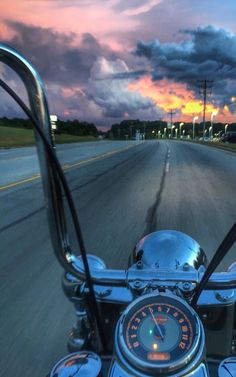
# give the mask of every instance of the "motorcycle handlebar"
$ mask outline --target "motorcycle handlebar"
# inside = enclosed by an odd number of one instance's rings
[[[176,283],[187,282],[195,284],[200,283],[204,272],[200,272],[193,269],[189,271],[181,270],[151,269],[139,269],[131,268],[127,270],[104,269],[100,270],[90,269],[91,277],[94,284],[100,285],[121,286],[126,286],[131,283],[137,281],[143,282],[154,281],[161,283],[161,282],[165,283],[170,282]],[[236,289],[236,271],[229,271],[227,272],[217,272],[212,274],[206,286],[206,289]],[[84,270],[76,265],[75,258],[71,258],[75,275],[79,280],[85,280]]]

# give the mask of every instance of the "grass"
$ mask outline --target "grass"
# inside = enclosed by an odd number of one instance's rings
[[[92,136],[79,136],[66,134],[62,134],[60,135],[55,135],[55,139],[56,143],[65,143],[80,142],[93,141],[97,141],[98,139],[96,137]]]
[[[34,134],[33,130],[24,129],[20,128],[8,127],[0,126],[0,147],[8,148],[12,147],[27,146],[34,145],[35,143]],[[75,142],[94,141],[98,140],[94,136],[80,136],[65,134],[57,135],[56,134],[55,139],[56,143],[70,143]]]
[[[18,128],[7,127],[1,126],[0,129],[0,147],[7,147],[20,146],[24,145],[25,146],[32,145],[35,143],[34,139],[34,135],[32,130],[30,130]]]
[[[203,144],[211,147],[215,147],[220,149],[227,150],[232,152],[236,152],[236,144],[232,143],[213,142],[209,142],[195,141],[195,143]]]

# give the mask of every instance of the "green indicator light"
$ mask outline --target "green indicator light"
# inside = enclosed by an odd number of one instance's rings
[[[151,334],[152,336],[153,330],[150,329],[149,332],[150,336]]]

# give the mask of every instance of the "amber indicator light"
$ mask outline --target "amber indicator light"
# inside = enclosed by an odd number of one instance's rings
[[[151,360],[166,361],[170,360],[170,353],[160,352],[149,352],[147,355],[148,359]]]

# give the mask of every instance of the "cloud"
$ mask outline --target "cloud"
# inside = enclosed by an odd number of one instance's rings
[[[85,84],[89,78],[91,69],[98,56],[104,56],[110,58],[116,56],[108,47],[100,44],[94,36],[88,33],[83,33],[80,43],[75,45],[75,33],[64,34],[56,32],[49,28],[43,28],[36,26],[32,26],[12,21],[7,23],[15,33],[13,37],[7,42],[20,51],[33,62],[43,79],[50,83],[59,83],[63,85],[68,85]]]
[[[141,15],[148,12],[152,10],[152,8],[156,6],[164,0],[149,0],[145,1],[145,5],[143,1],[144,0],[134,0],[131,2],[126,2],[122,1],[117,4],[116,5],[116,9],[120,11],[121,11],[124,16],[136,16]]]
[[[211,26],[199,28],[195,30],[185,30],[181,32],[190,36],[190,40],[184,41],[177,43],[162,43],[157,40],[146,42],[138,42],[136,52],[137,56],[144,56],[151,61],[153,68],[153,80],[159,80],[165,78],[174,79],[180,82],[191,83],[195,80],[205,78],[217,80],[220,79],[236,78],[236,36],[228,31]]]
[[[130,70],[123,60],[117,59],[117,55],[106,46],[100,44],[94,36],[88,33],[84,33],[78,45],[75,44],[75,37],[73,33],[68,34],[58,33],[51,29],[25,25],[18,22],[8,22],[14,33],[9,42],[14,47],[25,55],[36,66],[45,84],[51,112],[63,117],[85,119],[103,124],[114,120],[113,118],[136,116],[136,112],[142,117],[144,110],[150,110],[153,117],[158,113],[154,102],[149,98],[145,98],[137,92],[129,90],[128,84],[146,73],[145,69]]]
[[[217,92],[218,82],[224,80],[225,82],[236,79],[236,36],[228,31],[211,26],[206,27],[200,27],[195,30],[182,30],[183,35],[189,38],[187,40],[183,40],[178,43],[162,43],[158,40],[146,42],[140,41],[137,45],[136,54],[141,57],[146,57],[150,62],[153,70],[152,75],[153,80],[156,81],[167,79],[177,82],[184,83],[190,88],[194,89],[199,98],[199,87],[197,80],[207,79],[215,82],[213,89],[220,99],[220,93],[223,101],[223,93]],[[233,94],[233,88],[231,94]]]
[[[0,78],[5,82],[6,82],[9,87],[16,92],[29,108],[28,96],[25,87],[23,83],[19,77],[14,71],[0,61]],[[0,117],[3,113],[3,116],[10,117],[14,116],[17,117],[24,117],[26,116],[24,112],[8,93],[0,86],[0,105],[1,103],[0,110],[1,110]]]
[[[108,117],[121,118],[125,116],[132,117],[138,112],[148,110],[154,110],[156,116],[159,114],[154,102],[151,98],[142,96],[139,92],[130,90],[129,87],[131,80],[129,76],[130,71],[126,63],[122,59],[108,60],[101,56],[94,64],[91,73],[88,86],[88,92],[91,99],[99,106],[103,109],[104,116]],[[127,73],[127,78],[124,77]],[[119,78],[120,75],[123,78]]]

